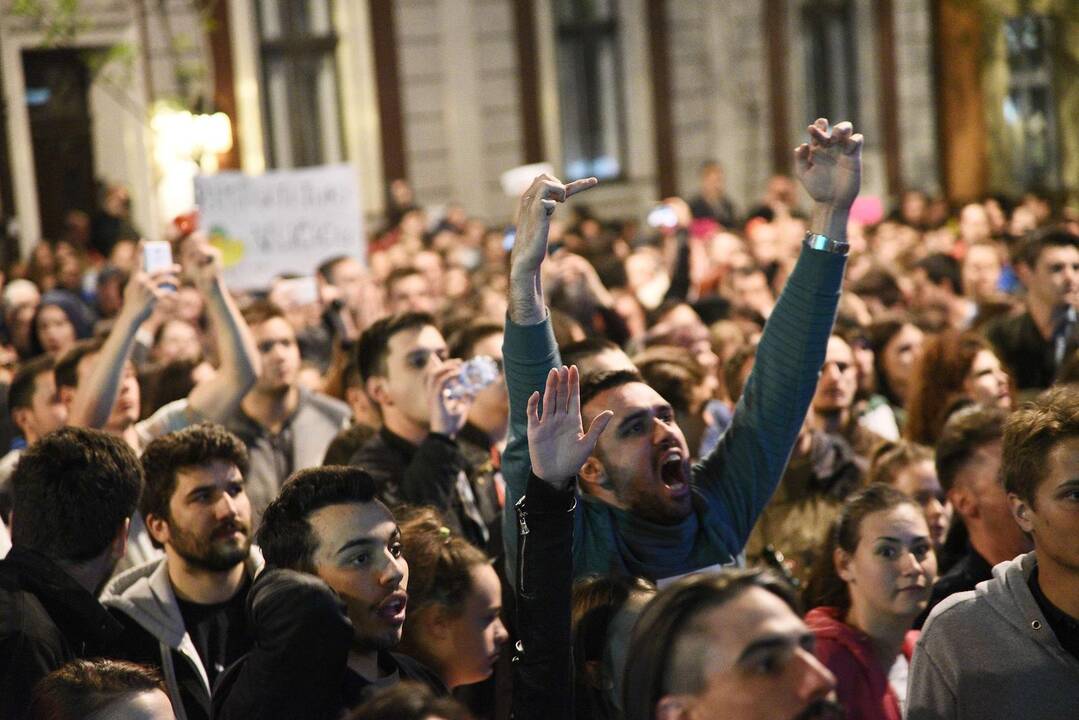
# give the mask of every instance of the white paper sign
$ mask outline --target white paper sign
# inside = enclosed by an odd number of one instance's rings
[[[543,162],[515,167],[502,173],[500,181],[503,192],[509,197],[518,198],[529,188],[536,177],[545,173],[554,177],[554,167],[549,163]]]
[[[275,277],[282,274],[312,275],[322,261],[337,255],[351,255],[365,264],[366,251],[355,169],[346,165],[333,165],[283,171],[273,171],[257,176],[228,172],[195,178],[195,194],[200,216],[200,226],[210,237],[211,242],[222,250],[228,285],[238,289],[267,288]]]

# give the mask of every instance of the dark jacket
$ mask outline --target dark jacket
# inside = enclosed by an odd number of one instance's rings
[[[79,658],[109,655],[122,630],[120,625],[93,596],[50,559],[41,554],[15,546],[0,564],[0,720],[24,718],[28,708],[31,690],[38,680],[69,661]]]
[[[474,506],[478,512],[479,504],[475,499],[479,493],[469,477],[471,469],[457,441],[439,433],[431,433],[418,445],[414,445],[384,427],[360,448],[350,461],[350,465],[361,467],[371,474],[378,484],[380,499],[391,507],[405,503],[413,505],[431,505],[440,511],[451,530],[481,549],[489,549],[491,532],[481,514],[470,515],[458,486],[462,478],[472,494]]]
[[[1019,315],[1002,317],[990,323],[984,332],[1004,365],[1009,369],[1018,390],[1040,390],[1052,384],[1058,369],[1055,341],[1045,339],[1028,311]],[[1076,349],[1076,335],[1071,331],[1066,338],[1064,358]]]
[[[303,718],[307,720],[336,720],[342,712],[365,700],[371,689],[371,683],[349,670],[347,664],[353,633],[344,604],[334,591],[316,576],[289,570],[268,569],[257,577],[248,594],[248,617],[254,643],[251,651],[225,671],[214,688],[213,717],[218,720],[258,718],[265,720]],[[428,670],[410,658],[390,653],[380,653],[379,661],[385,671],[397,670],[399,677],[424,683],[441,695],[448,693],[443,684]]]
[[[178,720],[201,720],[210,718],[211,679],[187,627],[168,573],[167,560],[161,560],[134,568],[114,578],[107,586],[101,600],[125,627],[120,643],[119,657],[160,669]],[[254,576],[262,566],[261,555],[254,551],[248,561],[248,576]]]
[[[843,622],[838,609],[831,607],[818,607],[807,613],[805,620],[816,639],[815,655],[837,677],[836,696],[851,720],[901,720],[900,703],[876,657],[870,639],[859,630]],[[909,662],[919,633],[912,630],[907,633],[902,649],[904,655]]]
[[[556,718],[572,718],[574,713],[574,675],[571,631],[573,564],[573,512],[576,505],[575,484],[573,479],[568,480],[563,490],[557,490],[531,474],[526,491],[515,507],[518,529],[518,574],[516,585],[518,652],[514,659],[513,717],[517,720]]]

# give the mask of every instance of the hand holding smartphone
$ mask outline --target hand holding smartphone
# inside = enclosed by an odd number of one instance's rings
[[[170,243],[166,241],[144,241],[143,246],[143,269],[146,274],[151,276],[159,272],[172,269],[173,263],[172,251]],[[172,292],[176,290],[175,285],[167,284],[161,287]]]

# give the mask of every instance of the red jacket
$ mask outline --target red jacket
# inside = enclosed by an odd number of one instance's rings
[[[834,607],[819,607],[810,611],[804,619],[816,638],[816,656],[837,678],[837,699],[846,709],[848,720],[902,720],[899,702],[873,651],[870,639],[864,633],[841,620],[841,611]],[[909,662],[919,631],[911,630],[905,637],[902,651]]]

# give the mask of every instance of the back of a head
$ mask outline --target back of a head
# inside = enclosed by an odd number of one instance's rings
[[[656,593],[656,587],[644,579],[628,576],[612,574],[586,577],[574,583],[571,622],[579,717],[595,717],[597,713],[618,712],[613,708],[621,705],[621,675],[624,668],[625,653],[621,651],[619,658],[614,657],[613,642],[623,643],[622,648],[628,645],[630,630],[642,605]],[[597,677],[593,668],[602,667],[608,659],[610,663],[609,671],[616,676],[609,678]],[[630,609],[623,621],[624,635],[611,635],[622,629],[613,627],[621,612],[626,608]],[[640,600],[631,606],[630,600],[635,597]]]
[[[35,686],[32,696],[29,714],[30,720],[88,720],[99,716],[103,718],[112,716],[109,706],[118,701],[143,693],[158,691],[165,693],[165,687],[158,673],[152,669],[132,663],[115,660],[80,660],[72,661],[49,674]]]
[[[9,411],[21,408],[27,408],[31,407],[36,384],[36,380],[39,375],[53,370],[54,364],[53,357],[46,355],[42,355],[20,365],[12,378],[8,394],[8,405]]]
[[[934,459],[933,449],[926,446],[905,440],[881,442],[874,450],[870,459],[870,465],[866,479],[866,484],[878,483],[894,486],[899,475],[903,470],[915,464]]]
[[[15,546],[34,550],[54,559],[77,563],[99,556],[116,537],[120,526],[133,514],[143,486],[142,466],[131,448],[122,440],[101,431],[68,427],[49,434],[24,451],[12,475],[14,502],[12,525],[12,539]]]
[[[368,700],[345,716],[344,720],[435,720],[470,720],[471,716],[463,707],[451,698],[446,697],[438,698],[428,686],[410,681],[403,681],[391,687],[378,691]]]
[[[1001,408],[975,405],[959,410],[951,415],[943,427],[937,444],[935,460],[938,478],[942,488],[946,492],[952,488],[958,474],[980,448],[1003,437],[1003,429],[1008,413]]]
[[[65,387],[78,388],[78,366],[82,359],[88,355],[97,353],[102,347],[104,340],[99,338],[78,341],[58,359],[54,369],[56,385],[58,389]]]
[[[698,649],[706,648],[709,637],[694,626],[703,614],[732,600],[751,587],[758,587],[773,593],[785,602],[796,614],[800,614],[796,598],[789,585],[769,570],[725,570],[718,573],[698,574],[681,579],[660,591],[648,604],[634,626],[624,678],[623,708],[625,720],[652,720],[657,703],[667,693],[698,693],[705,685],[704,669],[698,653],[685,646],[684,639],[692,637]]]
[[[436,510],[430,507],[405,507],[397,509],[396,516],[400,530],[404,556],[409,566],[409,614],[415,614],[434,604],[441,605],[455,615],[462,607],[472,587],[471,568],[490,563],[489,558],[466,540],[452,533]],[[410,628],[406,625],[406,636]]]
[[[1051,388],[1031,402],[1026,403],[1008,417],[1004,429],[1001,472],[1006,490],[1033,506],[1038,487],[1046,478],[1050,468],[1049,456],[1060,442],[1079,437],[1079,394],[1072,385]]]
[[[471,359],[474,355],[474,347],[483,340],[493,335],[501,335],[504,330],[501,324],[486,319],[480,319],[468,322],[454,331],[448,340],[448,344],[450,357],[465,359]]]
[[[699,363],[683,349],[671,346],[660,345],[651,347],[633,358],[634,363],[638,368],[646,383],[658,392],[678,413],[688,413],[698,409],[693,407],[695,390],[705,381],[705,374]]]
[[[323,466],[296,471],[286,482],[277,498],[267,507],[258,530],[256,541],[267,564],[274,567],[314,573],[313,556],[318,547],[318,540],[309,522],[310,516],[320,509],[334,505],[376,502],[377,483],[367,472],[359,468],[342,466]]]

